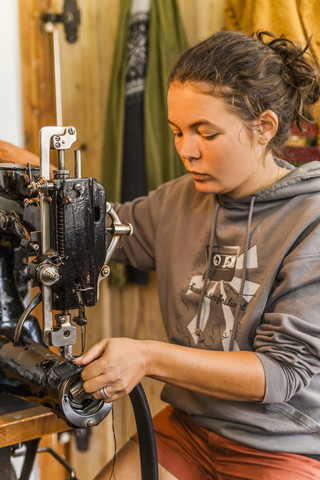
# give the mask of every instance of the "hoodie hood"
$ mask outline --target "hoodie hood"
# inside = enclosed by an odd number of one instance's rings
[[[273,201],[287,199],[301,195],[316,193],[320,191],[320,161],[315,161],[304,164],[299,167],[295,167],[291,164],[283,160],[275,159],[278,165],[292,171],[277,182],[270,186],[254,194],[255,198],[255,204],[272,200]],[[225,195],[218,195],[219,201],[225,208],[238,208],[242,206],[247,206],[250,202],[253,195],[249,195],[236,200],[236,201]]]

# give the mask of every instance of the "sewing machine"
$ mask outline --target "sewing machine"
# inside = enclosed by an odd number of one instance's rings
[[[74,151],[74,176],[65,167],[65,153],[76,140],[76,131],[74,127],[43,127],[40,132],[40,167],[11,164],[0,164],[0,282],[1,286],[0,313],[0,394],[14,396],[46,407],[73,428],[84,428],[98,425],[109,413],[113,405],[96,399],[82,389],[81,368],[73,363],[73,346],[78,345],[77,332],[80,332],[81,351],[84,347],[87,322],[85,309],[95,305],[99,297],[99,284],[110,272],[109,261],[121,237],[132,233],[132,225],[122,224],[116,213],[106,199],[104,188],[93,178],[82,178],[80,151]],[[141,393],[137,387],[130,395],[137,419],[138,435],[141,418]],[[25,307],[22,300],[29,295],[28,280],[34,287],[38,287],[38,292]],[[41,328],[31,312],[41,303],[42,307],[42,323]],[[52,150],[56,152],[58,168],[52,172],[51,163]],[[31,468],[22,476],[27,480]],[[150,454],[141,464],[150,462]],[[9,470],[7,476],[1,476],[5,480],[10,479]],[[33,447],[33,458],[37,450]],[[157,474],[151,476],[147,478],[157,478]]]

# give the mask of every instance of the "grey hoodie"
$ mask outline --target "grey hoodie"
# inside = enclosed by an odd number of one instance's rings
[[[215,350],[245,350],[255,352],[262,362],[266,377],[266,390],[263,402],[241,402],[221,400],[170,385],[164,387],[162,395],[163,400],[188,413],[199,424],[228,438],[258,449],[306,454],[320,454],[320,162],[312,162],[290,172],[287,176],[273,185],[253,195],[233,201],[229,196],[197,193],[192,178],[187,175],[167,183],[145,197],[116,207],[122,221],[133,223],[134,235],[123,242],[123,248],[116,253],[116,260],[127,262],[142,270],[156,270],[161,310],[169,341],[176,344]],[[198,321],[201,332],[199,336],[195,334],[199,303],[201,312]]]

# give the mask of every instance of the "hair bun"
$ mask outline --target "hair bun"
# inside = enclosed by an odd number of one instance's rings
[[[320,80],[319,71],[310,53],[307,51],[310,45],[313,35],[310,36],[305,47],[303,48],[283,35],[277,37],[272,33],[263,31],[259,31],[256,35],[259,40],[274,51],[282,59],[283,65],[283,70],[282,75],[289,87],[294,89],[297,99],[296,112],[297,116],[296,120],[298,125],[300,120],[309,121],[315,120],[309,107],[319,101],[320,95]],[[272,37],[271,41],[265,41],[264,36]]]

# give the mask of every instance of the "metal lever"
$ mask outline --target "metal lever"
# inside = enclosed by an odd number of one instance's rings
[[[112,235],[112,239],[106,253],[106,257],[102,268],[99,275],[98,284],[101,280],[109,275],[110,271],[108,264],[122,236],[126,235],[129,236],[133,234],[133,228],[131,224],[122,224],[118,216],[115,211],[112,207],[110,203],[106,202],[106,213],[111,217],[112,221],[112,225],[109,227],[107,227],[107,232],[109,231]]]
[[[77,41],[78,37],[78,27],[80,23],[80,11],[77,7],[77,3],[76,0],[65,0],[63,13],[59,14],[55,14],[48,12],[43,15],[42,19],[45,25],[45,29],[47,32],[51,32],[53,28],[53,24],[59,23],[63,23],[65,31],[67,42],[73,43]]]

